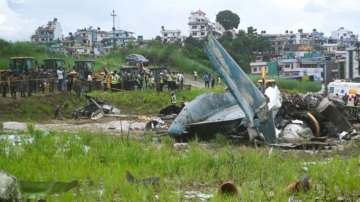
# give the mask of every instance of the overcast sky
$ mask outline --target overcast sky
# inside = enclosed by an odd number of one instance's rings
[[[150,39],[160,35],[161,25],[168,29],[180,29],[182,35],[189,35],[187,22],[191,11],[202,10],[211,21],[215,21],[216,15],[219,11],[230,10],[239,15],[240,19],[239,29],[245,29],[249,26],[257,27],[258,33],[263,29],[269,34],[276,34],[283,33],[287,30],[297,32],[301,27],[304,32],[310,32],[314,28],[325,33],[329,37],[332,31],[342,27],[356,34],[360,33],[359,19],[360,15],[360,0],[240,0],[127,0],[51,0],[0,0],[0,38],[13,41],[29,41],[36,28],[56,18],[61,23],[64,37],[70,32],[74,32],[78,29],[91,26],[95,28],[99,27],[103,30],[110,31],[112,26],[112,19],[110,15],[115,9],[115,28],[135,32],[134,36],[143,35],[144,39]]]

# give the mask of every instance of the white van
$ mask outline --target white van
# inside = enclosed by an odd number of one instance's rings
[[[356,83],[350,82],[343,80],[335,80],[334,82],[330,82],[327,87],[328,87],[328,93],[334,95],[336,95],[337,94],[339,98],[342,98],[346,93],[348,96],[348,105],[346,106],[354,106],[354,98],[356,94],[360,94],[360,83]]]

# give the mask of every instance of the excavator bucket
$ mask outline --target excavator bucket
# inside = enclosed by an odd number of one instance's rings
[[[268,107],[266,98],[264,96],[236,63],[216,39],[212,34],[209,34],[207,38],[206,52],[208,57],[214,65],[221,78],[226,83],[237,103],[245,114],[246,118],[242,122],[247,128],[251,140],[252,139],[261,139],[268,143],[272,143],[276,141],[276,136],[273,116]]]

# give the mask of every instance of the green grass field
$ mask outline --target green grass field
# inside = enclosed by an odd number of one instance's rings
[[[168,137],[162,137],[160,143],[155,144],[151,142],[155,136],[151,134],[146,136],[139,134],[137,139],[118,136],[111,136],[105,133],[80,132],[76,134],[52,131],[47,135],[30,125],[30,136],[34,138],[33,142],[26,141],[25,137],[15,146],[9,141],[0,141],[0,164],[2,169],[16,176],[19,180],[30,181],[62,181],[67,182],[78,179],[81,185],[79,193],[74,190],[58,195],[46,197],[46,201],[186,201],[200,201],[199,197],[195,195],[193,199],[186,199],[186,191],[195,191],[208,195],[207,201],[287,201],[290,196],[294,196],[297,201],[313,201],[318,197],[325,201],[336,201],[338,196],[342,196],[351,201],[357,200],[360,192],[359,187],[360,174],[359,161],[360,143],[356,142],[342,151],[326,152],[318,149],[316,156],[302,152],[283,152],[275,148],[269,157],[269,147],[257,147],[236,145],[223,138],[219,138],[205,144],[194,140],[185,147],[174,147],[174,141]],[[312,178],[311,190],[306,192],[281,194],[281,190],[306,175]],[[136,178],[160,177],[160,186],[136,186],[125,182],[125,170],[129,170]],[[235,197],[217,195],[217,189],[220,184],[231,180],[237,187],[239,194]],[[275,194],[271,198],[270,193]]]

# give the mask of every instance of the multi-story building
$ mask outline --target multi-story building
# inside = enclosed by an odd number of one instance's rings
[[[353,46],[346,48],[346,56],[344,70],[344,75],[346,79],[350,79],[358,77],[360,77],[360,43],[358,43]],[[342,69],[339,71],[342,72]]]
[[[184,40],[184,36],[181,36],[181,30],[166,30],[163,25],[160,32],[161,34],[161,41],[164,43],[174,43],[172,42],[178,41],[182,42]]]
[[[131,42],[135,43],[136,39],[137,38],[133,37],[134,32],[127,31],[123,30],[114,30],[109,32],[109,39],[106,39],[107,43],[113,44],[115,40],[116,47],[117,46],[122,47],[126,45],[126,43],[131,43]]]
[[[100,28],[94,29],[90,26],[88,29],[84,28],[85,29],[78,29],[77,32],[75,32],[73,37],[75,41],[76,44],[79,44],[85,46],[98,47],[102,46],[104,41],[110,39],[110,35],[108,32],[104,31],[100,31]]]
[[[312,30],[314,31],[310,33],[308,37],[309,43],[309,45],[313,51],[322,51],[323,49],[323,45],[325,40],[324,38],[324,34],[323,32],[319,32],[315,29]]]
[[[280,54],[285,55],[286,51],[286,50],[285,46],[289,44],[289,45],[295,43],[295,35],[294,35],[291,30],[290,33],[287,31],[286,30],[285,34],[266,34],[266,31],[262,31],[261,34],[261,35],[265,37],[270,41],[271,45],[271,52],[273,52],[275,54]],[[287,46],[287,49],[291,48],[289,47],[291,46]]]
[[[352,31],[346,30],[345,31],[344,27],[340,27],[338,30],[334,31],[331,32],[331,38],[334,39],[338,40],[343,39],[355,39],[355,36]]]
[[[57,17],[56,19],[55,17],[53,21],[49,21],[47,25],[45,26],[38,27],[35,31],[35,32],[30,38],[33,43],[49,44],[53,44],[55,41],[56,40],[62,40],[63,36],[62,35],[62,30],[61,23],[57,21]]]
[[[205,13],[199,9],[198,11],[190,13],[189,21],[188,26],[189,24],[189,32],[192,37],[198,39],[203,39],[207,34],[209,22],[209,19],[207,18]]]

